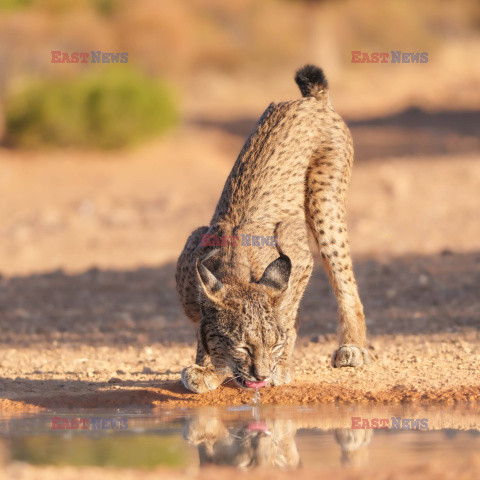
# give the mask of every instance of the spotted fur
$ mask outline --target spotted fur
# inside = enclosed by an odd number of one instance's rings
[[[349,130],[330,104],[327,82],[322,70],[317,67],[307,66],[297,72],[296,80],[304,97],[298,100],[271,104],[264,113],[244,145],[228,178],[209,226],[200,227],[191,234],[177,263],[177,288],[186,314],[197,326],[198,347],[195,364],[183,370],[181,379],[187,388],[198,393],[216,388],[231,371],[240,385],[245,386],[246,381],[268,380],[275,386],[291,381],[292,376],[290,360],[296,337],[295,323],[298,307],[313,268],[313,258],[309,245],[309,236],[313,237],[320,252],[336,296],[339,308],[339,347],[331,359],[334,366],[359,366],[370,361],[365,346],[366,331],[363,310],[353,272],[345,220],[345,200],[353,162],[353,146]],[[218,247],[202,245],[202,236],[208,233],[218,238],[246,235],[277,238],[279,245],[249,246],[228,244]]]
[[[226,465],[244,469],[260,467],[267,467],[294,468],[299,466],[300,460],[295,440],[296,428],[295,423],[290,420],[278,419],[269,419],[264,422],[247,421],[231,427],[221,419],[210,414],[202,415],[188,420],[183,431],[184,438],[191,444],[197,446],[201,467],[212,465]]]

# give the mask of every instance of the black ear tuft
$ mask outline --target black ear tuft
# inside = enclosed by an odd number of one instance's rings
[[[269,264],[265,270],[261,278],[257,283],[268,286],[276,290],[283,291],[287,288],[291,272],[292,266],[290,258],[287,256],[282,254],[281,256]]]

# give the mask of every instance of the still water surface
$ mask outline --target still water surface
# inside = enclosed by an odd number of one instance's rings
[[[0,418],[0,439],[10,461],[20,461],[40,465],[87,465],[152,468],[158,466],[198,468],[208,465],[219,465],[245,469],[263,466],[294,469],[299,467],[372,466],[421,464],[437,460],[457,462],[480,452],[480,415],[475,407],[452,408],[448,407],[426,408],[330,406],[314,407],[272,407],[256,405],[246,405],[240,407],[166,410],[145,412],[136,410],[88,411],[65,411],[4,417]],[[367,428],[384,425],[388,428]]]

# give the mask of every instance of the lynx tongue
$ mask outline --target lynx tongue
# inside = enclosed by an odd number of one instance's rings
[[[268,382],[264,381],[258,382],[254,382],[247,380],[245,380],[245,384],[247,388],[249,388],[258,389],[266,386]]]
[[[249,432],[266,432],[268,429],[266,422],[251,422],[247,427]]]

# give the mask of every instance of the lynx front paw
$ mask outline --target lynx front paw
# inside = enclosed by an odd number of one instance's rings
[[[212,445],[219,440],[225,438],[229,438],[229,432],[225,425],[221,419],[213,416],[204,416],[200,415],[188,420],[184,426],[183,435],[184,439],[193,444],[198,445],[204,443],[209,443]]]
[[[293,379],[292,369],[290,366],[282,365],[277,365],[275,372],[272,377],[271,385],[278,386],[290,383]]]
[[[356,346],[356,345],[349,344],[347,345],[342,345],[334,352],[332,356],[331,363],[333,367],[345,367],[349,366],[354,367],[359,367],[363,365],[367,365],[371,363],[371,358],[369,353],[366,348]]]
[[[204,393],[208,391],[216,389],[224,380],[225,376],[219,374],[214,370],[210,368],[200,366],[195,364],[183,369],[181,373],[182,384],[189,390],[195,393]]]

